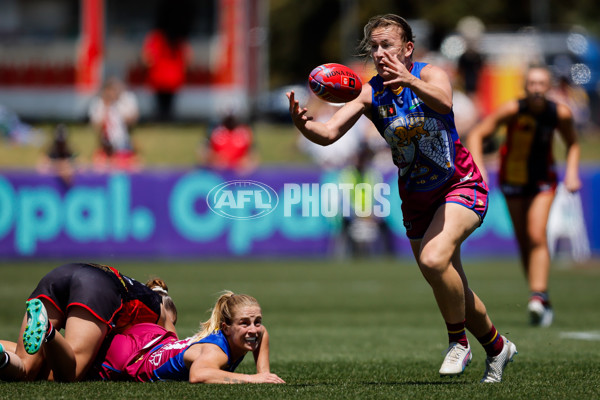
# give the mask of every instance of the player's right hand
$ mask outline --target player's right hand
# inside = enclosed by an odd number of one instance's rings
[[[313,118],[307,115],[306,114],[308,110],[307,108],[300,108],[299,101],[295,99],[294,91],[291,91],[285,94],[287,95],[289,102],[289,109],[291,118],[294,123],[299,129],[303,127],[307,122],[312,120]]]

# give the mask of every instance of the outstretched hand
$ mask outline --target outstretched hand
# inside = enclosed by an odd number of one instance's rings
[[[292,120],[297,128],[301,129],[307,122],[312,120],[314,118],[307,115],[306,114],[308,110],[307,108],[300,108],[299,101],[295,99],[295,95],[294,90],[290,92],[286,93],[289,101],[289,110]]]

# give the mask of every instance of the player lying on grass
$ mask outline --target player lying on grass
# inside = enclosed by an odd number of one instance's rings
[[[122,274],[112,267],[90,263],[80,264],[67,264],[54,269],[42,278],[27,301],[27,309],[17,342],[0,341],[0,380],[18,381],[22,380],[49,379],[72,382],[85,378],[105,338],[110,333],[120,332],[128,326],[136,323],[147,322],[157,323],[174,332],[177,313],[174,303],[168,295],[165,283],[157,279],[149,282],[145,285]],[[57,332],[64,327],[64,334]]]
[[[256,299],[250,296],[226,291],[219,297],[212,311],[210,319],[203,323],[201,331],[189,338],[178,340],[175,334],[155,324],[145,323],[132,326],[105,343],[103,358],[94,369],[97,378],[108,380],[124,380],[144,382],[169,380],[174,381],[188,381],[192,383],[285,383],[281,378],[270,372],[269,353],[269,339],[267,331],[262,324],[262,315],[260,306]],[[233,372],[248,352],[252,352],[256,365],[256,374],[243,374]]]

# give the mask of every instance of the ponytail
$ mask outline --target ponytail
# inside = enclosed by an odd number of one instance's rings
[[[230,291],[223,291],[217,300],[215,305],[212,310],[210,318],[201,324],[199,332],[194,335],[194,338],[198,340],[203,338],[221,329],[222,322],[228,325],[232,323],[234,315],[238,308],[245,306],[259,306],[257,300],[251,296],[243,294],[235,294]]]

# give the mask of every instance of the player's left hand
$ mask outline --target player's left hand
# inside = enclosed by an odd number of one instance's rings
[[[396,56],[391,54],[388,50],[383,51],[384,56],[383,60],[384,68],[383,66],[384,71],[390,74],[390,78],[384,81],[384,85],[389,85],[398,84],[403,87],[408,86],[415,78],[401,61]]]
[[[577,174],[567,174],[564,179],[564,183],[565,187],[569,192],[573,193],[578,191],[581,189],[582,183]]]

